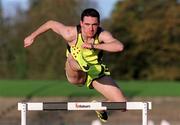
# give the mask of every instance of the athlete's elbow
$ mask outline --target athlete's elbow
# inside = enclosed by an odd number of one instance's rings
[[[120,52],[124,50],[124,48],[123,44],[119,44],[119,46],[117,46],[117,52]]]
[[[52,20],[49,20],[48,19],[47,24],[52,24],[56,21]]]
[[[48,20],[43,26],[45,27],[43,28],[50,29],[51,29],[54,22],[53,20]]]
[[[55,32],[59,32],[57,31],[61,28],[59,28],[62,24],[58,22],[53,20],[49,20],[48,22],[47,20],[46,26],[47,28],[53,30]]]
[[[56,23],[56,21],[52,20],[50,20],[46,22],[46,25],[50,28],[52,28]]]
[[[121,43],[120,51],[123,51],[124,49],[124,45],[122,44]]]

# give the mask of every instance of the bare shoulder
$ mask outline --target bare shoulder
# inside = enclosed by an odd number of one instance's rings
[[[62,34],[62,35],[66,41],[67,40],[69,42],[74,42],[72,41],[76,40],[77,35],[77,31],[75,26],[65,26],[63,31]]]
[[[115,39],[109,31],[105,30],[104,30],[100,33],[99,38],[99,40],[102,42],[106,42],[111,41]]]
[[[75,38],[76,40],[76,34],[77,30],[76,32],[76,26],[69,26],[64,24],[60,22],[54,21],[50,21],[50,23],[48,23],[52,26],[50,26],[54,32],[55,32],[60,35],[68,42],[70,42],[74,40]]]
[[[105,36],[109,37],[107,36],[112,36],[112,35],[109,31],[105,30],[103,30],[100,34],[101,37],[107,37]]]

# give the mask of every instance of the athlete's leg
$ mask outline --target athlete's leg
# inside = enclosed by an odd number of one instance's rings
[[[67,78],[70,83],[77,85],[84,85],[86,78],[86,73],[80,70],[79,64],[78,64],[76,60],[75,61],[71,54],[69,54],[65,64],[65,69]]]
[[[112,80],[110,76],[105,76],[103,77],[102,77],[98,79],[93,81],[91,85],[92,85],[92,87],[102,94],[107,100],[107,101],[116,102],[125,102],[126,100],[122,92],[115,82]],[[108,118],[108,115],[106,111],[96,111],[98,117],[102,122],[106,122]]]
[[[122,92],[115,82],[114,82],[110,76],[105,76],[103,77],[93,81],[92,84],[92,85],[94,88],[95,89],[99,92],[107,99],[109,100],[107,101],[120,102],[125,102],[126,100]]]

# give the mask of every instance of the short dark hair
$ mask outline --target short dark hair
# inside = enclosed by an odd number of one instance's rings
[[[84,10],[81,15],[81,20],[82,22],[85,16],[97,17],[99,23],[100,21],[100,15],[98,11],[92,8],[88,8]]]

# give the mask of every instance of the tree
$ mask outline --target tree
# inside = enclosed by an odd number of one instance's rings
[[[26,69],[25,73],[26,73],[25,78],[36,79],[57,79],[61,78],[65,76],[64,69],[66,46],[65,42],[62,38],[51,31],[48,31],[48,32],[37,38],[36,43],[26,50],[24,48],[23,50],[19,48],[19,50],[25,51],[21,58],[22,59],[24,59],[24,68]],[[16,40],[17,42],[21,41],[22,42],[25,37],[26,36],[33,31],[39,26],[44,23],[48,20],[56,20],[61,22],[65,24],[66,25],[77,25],[79,22],[80,13],[81,9],[81,5],[85,5],[85,2],[74,0],[55,0],[51,1],[47,0],[32,0],[34,1],[30,1],[30,8],[28,12],[27,11],[26,19],[22,26],[22,21],[21,24],[21,28],[18,28],[18,22],[15,27],[19,30],[18,34],[24,37],[20,40]]]
[[[54,33],[49,31],[37,39],[35,44],[28,49],[23,49],[23,41],[25,37],[43,23],[49,20],[56,20],[61,22],[67,25],[76,25],[79,23],[79,19],[81,11],[87,6],[88,7],[90,3],[88,1],[74,0],[55,0],[51,1],[47,0],[29,0],[29,10],[26,11],[16,7],[17,15],[12,18],[7,19],[3,19],[4,23],[1,25],[0,36],[0,66],[1,64],[0,73],[0,78],[6,79],[10,78],[23,79],[27,78],[32,79],[57,79],[65,77],[64,69],[65,55],[66,49],[66,45],[63,39]],[[0,9],[0,14],[2,14],[1,7]],[[0,15],[0,19],[2,19],[2,15]]]
[[[112,21],[111,29],[113,33],[117,37],[124,43],[125,47],[125,51],[121,55],[121,56],[118,60],[120,64],[113,64],[113,72],[116,77],[120,76],[125,79],[167,79],[171,80],[176,79],[180,79],[180,58],[178,55],[180,46],[179,41],[180,39],[178,34],[180,34],[179,19],[180,21],[180,7],[179,3],[175,0],[159,0],[155,1],[135,0],[125,0],[125,1],[117,3],[111,17]],[[118,59],[114,56],[113,58],[110,58],[110,60],[114,60],[114,58]]]

